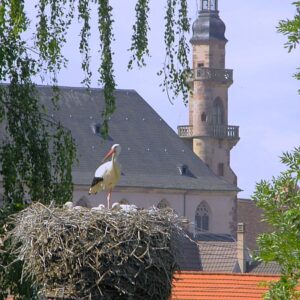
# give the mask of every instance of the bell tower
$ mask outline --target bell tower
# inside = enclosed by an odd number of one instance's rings
[[[193,57],[192,60],[192,71],[188,79],[191,88],[191,92],[189,100],[189,125],[185,126],[178,126],[178,132],[179,136],[192,146],[193,150],[207,165],[215,174],[222,177],[229,182],[237,185],[237,179],[235,174],[230,167],[230,151],[237,143],[239,139],[239,127],[228,125],[228,89],[233,82],[233,71],[225,68],[225,48],[227,41],[225,37],[225,25],[219,16],[218,5],[218,0],[200,0],[200,8],[198,17],[193,24],[193,35],[191,39]]]

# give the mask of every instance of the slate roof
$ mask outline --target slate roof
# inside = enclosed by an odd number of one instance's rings
[[[230,273],[240,273],[241,271],[238,264],[237,253],[237,243],[231,235],[218,235],[210,233],[205,234],[201,234],[195,239],[190,233],[190,236],[182,239],[178,242],[179,255],[177,257],[177,262],[179,265],[181,271],[200,271],[207,272]],[[276,275],[280,274],[280,267],[277,263],[273,262],[268,263],[252,261],[249,252],[246,257],[247,262],[246,265],[246,273],[268,275]]]
[[[258,248],[256,241],[259,234],[263,233],[272,232],[272,227],[267,223],[262,221],[263,217],[263,210],[257,207],[254,201],[250,199],[238,199],[237,204],[237,211],[238,223],[242,222],[245,226],[245,235],[246,243],[247,247],[251,250],[257,250]]]
[[[175,274],[175,277],[173,281],[172,295],[169,300],[213,300],[228,299],[259,300],[263,298],[264,293],[268,290],[267,283],[280,280],[278,276],[274,276],[247,274],[229,274],[215,273],[193,272],[187,272],[185,271],[180,273]]]
[[[231,273],[240,271],[237,264],[236,243],[233,239],[229,240],[227,236],[222,241],[221,236],[216,237],[216,235],[207,233],[205,236],[204,240],[195,239],[191,236],[188,238],[183,239],[179,241],[178,248],[180,251],[177,260],[181,270],[188,271],[222,272],[226,272]]]
[[[237,261],[236,242],[221,242],[215,241],[217,242],[198,242],[199,251],[200,253],[200,257],[202,264],[202,270],[206,272],[221,272],[228,273],[239,272],[238,262]]]
[[[193,240],[192,236],[189,237],[184,237],[179,240],[177,246],[178,253],[176,259],[177,262],[180,268],[180,270],[189,271],[203,271],[202,264],[200,257],[200,254],[197,242]]]
[[[207,242],[211,241],[216,242],[234,242],[235,240],[232,235],[228,234],[218,234],[212,233],[206,232],[208,233],[202,232],[200,233],[198,233],[195,237],[196,240],[199,241]]]
[[[94,129],[101,124],[101,114],[104,102],[102,89],[91,89],[89,93],[85,88],[60,87],[60,111],[55,111],[51,109],[52,88],[47,86],[38,86],[42,101],[49,107],[49,112],[53,119],[60,120],[64,125],[71,130],[77,144],[79,165],[74,166],[73,179],[75,184],[89,185],[93,177],[96,168],[106,152],[113,144],[118,143],[123,147],[119,158],[122,168],[122,175],[118,187],[136,187],[206,191],[238,191],[238,188],[215,175],[192,151],[135,90],[117,90],[115,94],[117,108],[109,123],[110,128],[108,140],[104,141]],[[187,175],[180,175],[178,165],[187,165],[188,169]]]
[[[281,273],[281,269],[279,264],[275,262],[271,262],[267,263],[254,261],[255,262],[251,262],[250,265],[247,266],[247,273],[264,274],[279,274]]]

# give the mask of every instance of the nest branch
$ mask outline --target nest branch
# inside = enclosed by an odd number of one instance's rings
[[[141,210],[129,212],[108,210],[94,211],[84,208],[80,210],[67,209],[50,206],[45,206],[40,203],[35,203],[13,217],[12,222],[15,228],[8,234],[12,241],[13,252],[24,262],[23,271],[23,276],[32,278],[36,286],[39,286],[41,291],[44,295],[61,298],[78,299],[128,299],[132,297],[136,299],[168,299],[171,292],[173,274],[177,268],[176,259],[176,241],[184,235],[180,219],[170,210]]]

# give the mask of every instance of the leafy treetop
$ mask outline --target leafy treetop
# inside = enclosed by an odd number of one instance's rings
[[[287,36],[287,41],[285,44],[285,46],[288,50],[290,52],[296,48],[299,44],[300,40],[300,1],[292,2],[294,6],[295,5],[297,13],[296,14],[293,19],[289,20],[289,19],[285,20],[281,20],[277,28],[279,32]],[[296,79],[300,80],[300,71],[295,74]]]
[[[270,262],[275,261],[280,265],[282,274],[279,282],[272,284],[270,290],[267,294],[265,299],[280,299],[284,300],[295,299],[299,299],[300,294],[295,291],[295,288],[298,283],[300,276],[300,189],[299,185],[300,181],[300,146],[292,152],[283,153],[281,160],[287,167],[286,171],[282,172],[278,178],[273,178],[272,182],[263,181],[257,184],[253,199],[255,200],[258,206],[264,210],[264,217],[266,222],[271,224],[274,230],[272,233],[266,233],[259,236],[258,243],[260,251],[259,258],[266,262]]]

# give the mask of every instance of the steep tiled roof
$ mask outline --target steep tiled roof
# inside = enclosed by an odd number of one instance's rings
[[[178,248],[180,251],[177,261],[179,265],[181,270],[190,271],[220,272],[226,272],[231,273],[240,271],[237,264],[236,244],[233,240],[229,241],[230,240],[228,236],[223,236],[225,241],[222,241],[222,235],[215,236],[217,235],[206,233],[204,241],[200,240],[193,240],[193,237],[183,239],[178,242]]]
[[[236,242],[198,242],[198,245],[200,254],[200,258],[202,266],[202,270],[206,272],[226,272],[230,273],[240,271],[237,263]]]
[[[210,272],[233,273],[240,273],[241,271],[238,263],[237,252],[237,243],[230,235],[219,235],[207,233],[205,234],[200,234],[196,240],[191,236],[188,238],[181,239],[178,243],[179,254],[177,258],[177,262],[182,271],[197,271]],[[276,275],[280,274],[280,267],[276,262],[264,263],[265,262],[252,261],[248,251],[246,257],[246,273],[270,275]]]
[[[246,243],[247,247],[251,250],[256,250],[257,248],[256,239],[259,234],[265,232],[270,232],[272,228],[268,224],[262,221],[263,213],[262,209],[258,208],[255,203],[255,202],[249,199],[238,199],[237,204],[237,213],[238,221],[245,224],[246,235],[245,233]]]
[[[236,187],[213,174],[210,170],[144,100],[134,90],[117,90],[115,94],[117,108],[109,123],[110,131],[108,140],[104,142],[97,131],[101,122],[101,114],[104,103],[103,91],[99,89],[91,89],[90,93],[83,88],[74,88],[60,87],[60,111],[48,110],[54,119],[59,120],[72,131],[78,147],[79,165],[74,168],[73,176],[75,184],[90,184],[94,171],[104,154],[113,144],[118,143],[122,146],[122,152],[119,159],[123,170],[119,186],[128,187],[137,187],[171,189],[219,191],[239,191]],[[42,100],[49,109],[51,105],[52,87],[40,86],[39,91]],[[179,165],[186,165],[188,169],[187,175],[181,175],[178,169]]]
[[[218,234],[207,232],[201,232],[197,234],[196,233],[195,239],[198,241],[202,241],[207,242],[211,241],[212,242],[234,242],[235,240],[232,235],[228,234]]]
[[[279,274],[281,273],[281,269],[278,263],[274,262],[265,263],[263,262],[259,262],[253,261],[255,262],[251,262],[251,263],[247,268],[247,273],[264,274]]]
[[[177,246],[178,251],[177,262],[181,270],[188,271],[201,271],[203,270],[202,265],[202,263],[200,259],[200,254],[197,242],[192,239],[192,237],[185,237],[180,240],[179,239]]]
[[[261,300],[263,295],[267,290],[265,283],[278,280],[279,276],[268,276],[248,274],[225,274],[194,272],[183,272],[175,275],[175,279],[173,281],[172,295],[171,300],[221,300],[219,299],[228,300],[234,299],[245,300]]]

